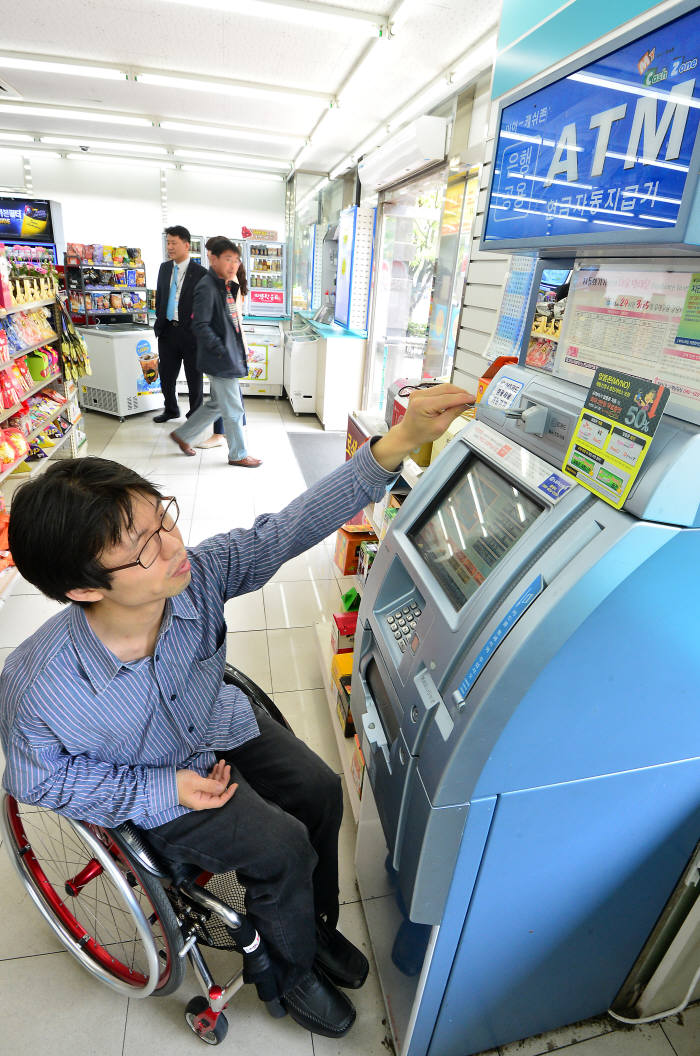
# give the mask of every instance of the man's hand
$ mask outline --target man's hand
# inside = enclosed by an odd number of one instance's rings
[[[238,787],[236,783],[229,785],[231,770],[230,766],[222,758],[215,763],[207,778],[193,771],[187,770],[177,770],[176,776],[179,804],[193,810],[201,810],[221,807],[231,799]]]
[[[456,386],[446,383],[423,389],[416,389],[410,394],[407,409],[403,419],[386,434],[373,444],[372,453],[377,462],[388,471],[396,469],[404,458],[417,448],[440,437],[456,417],[475,402],[475,396]]]

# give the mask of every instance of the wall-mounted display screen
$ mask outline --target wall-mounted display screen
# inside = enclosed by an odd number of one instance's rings
[[[408,536],[435,577],[456,610],[460,609],[478,589],[542,511],[543,507],[535,502],[521,490],[481,460],[472,458],[457,480],[453,479],[408,532]]]
[[[647,31],[628,43],[504,106],[501,110],[483,239],[483,245],[537,246],[542,238],[567,245],[681,240],[697,178],[696,141],[700,118],[700,9],[696,9]]]
[[[47,200],[0,197],[0,242],[11,241],[25,241],[49,243],[54,242],[50,202]]]

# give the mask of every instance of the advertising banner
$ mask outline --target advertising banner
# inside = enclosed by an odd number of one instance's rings
[[[601,242],[669,239],[680,217],[682,201],[686,210],[698,175],[692,160],[700,118],[700,10],[696,9],[638,37],[633,41],[502,108],[483,241],[485,245],[502,243],[532,245],[543,238],[565,238],[570,245]]]
[[[568,448],[562,468],[566,474],[617,509],[622,506],[641,468],[669,397],[669,390],[662,385],[617,371],[597,370]]]

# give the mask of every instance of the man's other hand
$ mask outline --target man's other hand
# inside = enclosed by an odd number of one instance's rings
[[[236,783],[229,785],[231,770],[230,766],[221,758],[216,763],[206,778],[193,771],[187,770],[177,770],[176,776],[179,804],[193,810],[203,810],[221,807],[231,799],[238,787]]]

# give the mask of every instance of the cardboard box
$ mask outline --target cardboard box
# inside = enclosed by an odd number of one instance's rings
[[[362,793],[365,770],[365,761],[358,736],[355,733],[355,746],[351,760],[350,767],[351,776],[359,799],[362,799]]]
[[[363,542],[360,547],[358,557],[358,564],[357,575],[362,581],[366,580],[368,574],[377,552],[378,547],[378,543],[374,542]]]
[[[357,621],[357,611],[344,613],[334,613],[332,618],[331,631],[331,640],[332,650],[334,654],[348,652],[352,653],[354,649],[354,644]]]
[[[331,666],[331,672],[334,683],[337,689],[341,689],[341,678],[347,676],[351,676],[353,665],[353,653],[340,653],[333,656]]]
[[[495,359],[480,378],[478,382],[476,397],[476,404],[480,402],[490,382],[502,367],[508,364],[516,364],[518,361],[518,357],[510,356],[500,356]]]
[[[363,542],[377,541],[377,537],[374,531],[367,530],[365,526],[346,524],[338,530],[337,534],[335,554],[335,563],[343,575],[351,575],[357,571],[358,555],[359,548]]]
[[[348,675],[341,678],[341,686],[337,694],[337,713],[340,725],[343,735],[347,738],[355,736],[355,728],[350,706],[351,676]]]

